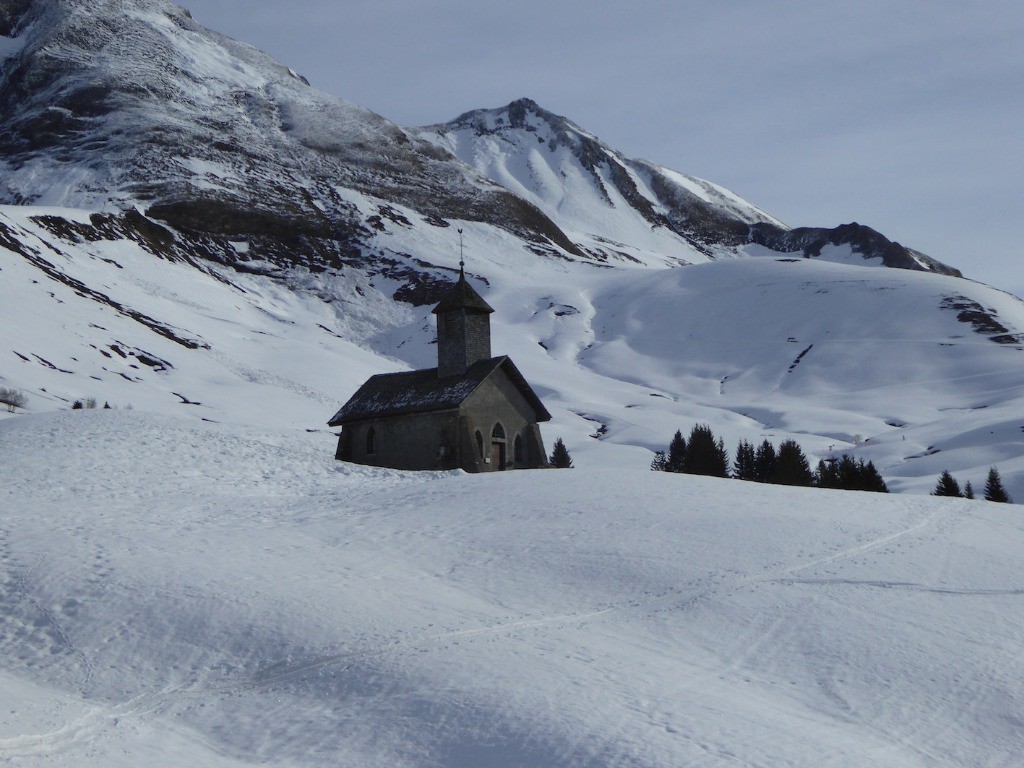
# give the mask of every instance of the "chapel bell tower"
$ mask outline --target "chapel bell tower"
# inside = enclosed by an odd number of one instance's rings
[[[442,378],[463,374],[474,362],[491,358],[490,329],[490,314],[494,311],[465,279],[464,264],[460,257],[460,274],[457,282],[432,311],[437,317],[437,330],[438,376]]]

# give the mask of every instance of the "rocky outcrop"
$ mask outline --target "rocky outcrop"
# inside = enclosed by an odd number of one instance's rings
[[[917,251],[890,240],[872,228],[854,222],[830,229],[818,228],[798,228],[787,230],[768,224],[755,224],[750,227],[749,241],[783,253],[799,253],[808,258],[818,257],[826,245],[847,245],[866,260],[879,258],[884,266],[903,269],[922,270],[961,277],[961,272]]]

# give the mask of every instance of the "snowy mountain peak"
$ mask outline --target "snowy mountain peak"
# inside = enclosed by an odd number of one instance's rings
[[[533,204],[559,225],[586,254],[600,261],[654,265],[695,263],[719,258],[756,254],[760,248],[808,257],[957,274],[955,270],[889,241],[875,231],[855,225],[832,229],[792,229],[761,209],[718,185],[639,159],[628,158],[570,120],[545,109],[529,98],[521,98],[501,108],[469,111],[448,123],[421,128],[418,135],[455,155],[492,180]]]
[[[472,110],[459,116],[447,125],[471,129],[481,134],[499,134],[511,141],[515,140],[518,132],[532,133],[538,142],[551,142],[576,146],[585,141],[600,142],[597,138],[568,119],[544,109],[531,99],[525,97],[516,100],[501,108]]]

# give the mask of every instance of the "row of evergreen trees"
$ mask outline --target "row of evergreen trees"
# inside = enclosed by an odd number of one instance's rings
[[[805,454],[799,444],[791,439],[784,440],[777,449],[767,438],[757,447],[743,439],[737,446],[735,460],[730,468],[729,456],[720,437],[716,439],[709,425],[700,424],[693,426],[688,440],[677,430],[666,451],[658,451],[651,464],[651,470],[714,476],[774,484],[883,492],[888,492],[885,482],[872,463],[855,459],[845,454],[839,459],[818,462],[816,470],[812,470]]]
[[[957,497],[969,499],[975,499],[975,494],[971,482],[968,481],[962,491],[958,481],[947,471],[943,471],[932,494],[936,496]],[[1003,485],[998,471],[995,467],[991,467],[986,480],[983,498],[988,501],[1003,503],[1012,503],[1011,499]]]

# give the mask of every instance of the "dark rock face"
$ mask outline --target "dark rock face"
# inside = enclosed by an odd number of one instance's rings
[[[940,303],[940,308],[956,311],[958,321],[970,325],[973,331],[978,334],[987,336],[993,342],[1004,344],[1018,345],[1024,342],[1024,335],[1010,333],[1009,329],[998,319],[998,314],[995,309],[985,307],[972,299],[961,295],[945,297]]]
[[[31,0],[4,0],[0,5],[0,35],[7,37],[12,37],[19,24],[27,13],[28,10],[31,5]]]
[[[799,228],[787,230],[768,224],[755,224],[750,227],[749,241],[783,253],[801,252],[805,258],[819,257],[825,245],[848,245],[865,259],[879,258],[884,266],[903,269],[931,271],[958,277],[963,276],[959,271],[919,252],[908,248],[890,240],[871,228],[854,222],[830,229],[818,228]]]
[[[692,193],[673,183],[655,168],[651,167],[648,174],[649,184],[659,201],[669,212],[666,216],[668,227],[684,237],[700,250],[705,251],[708,245],[739,246],[747,241],[748,222],[733,216],[703,200]]]

